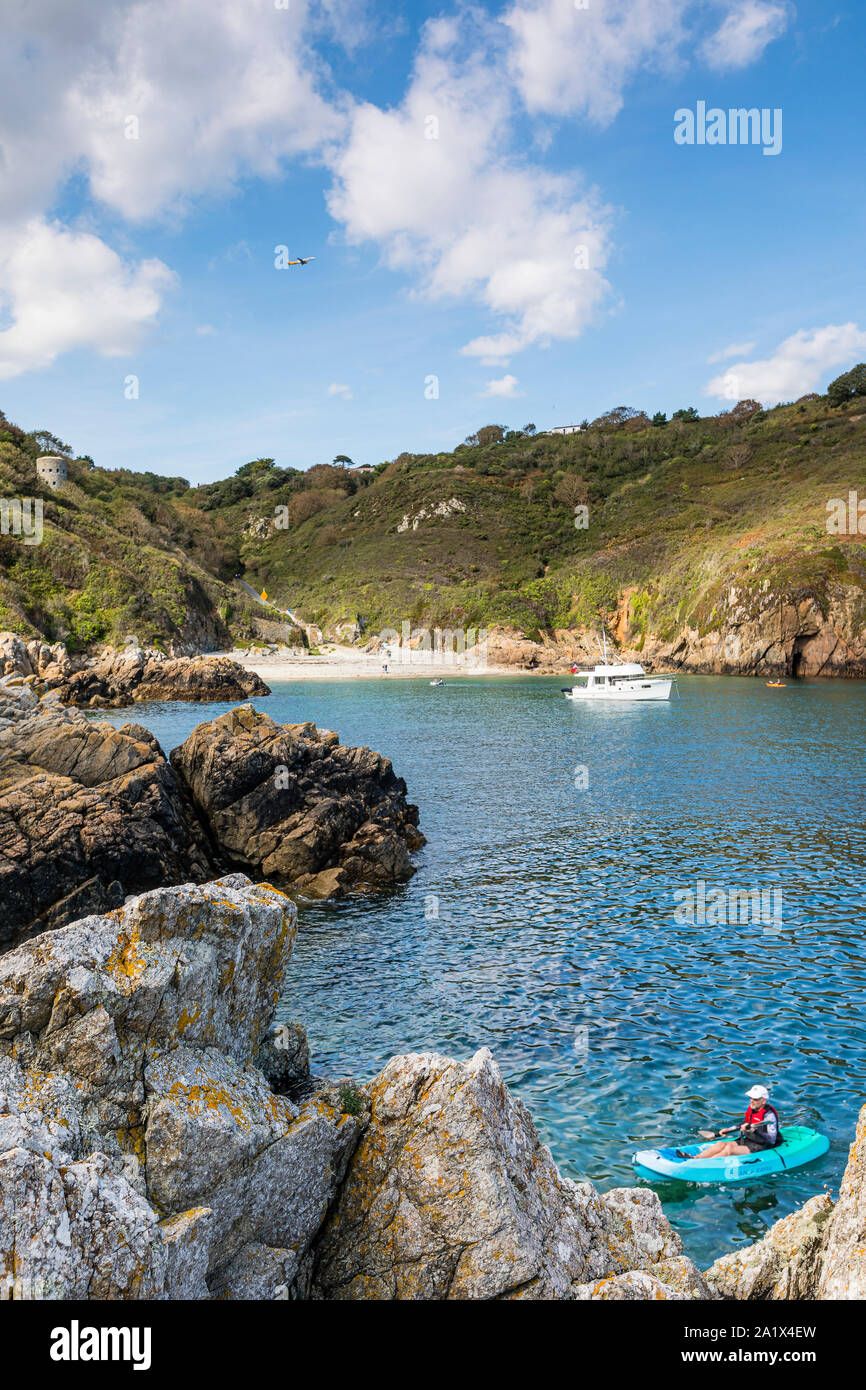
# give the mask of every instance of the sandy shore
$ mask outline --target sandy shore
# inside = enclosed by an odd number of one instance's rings
[[[246,669],[254,672],[266,681],[383,679],[449,679],[490,676],[515,676],[531,674],[557,674],[549,671],[528,672],[509,666],[476,663],[465,659],[461,662],[432,659],[429,653],[417,652],[405,653],[384,663],[381,655],[367,655],[352,647],[333,645],[320,655],[294,655],[285,650],[274,653],[243,649],[215,654],[228,657]]]

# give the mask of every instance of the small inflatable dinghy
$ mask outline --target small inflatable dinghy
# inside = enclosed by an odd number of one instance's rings
[[[822,1156],[829,1148],[829,1139],[812,1129],[801,1126],[784,1125],[783,1142],[772,1148],[745,1155],[701,1159],[702,1153],[713,1145],[707,1142],[679,1146],[679,1155],[676,1147],[637,1151],[631,1161],[638,1175],[649,1180],[672,1179],[697,1183],[726,1183],[752,1181],[804,1165]]]

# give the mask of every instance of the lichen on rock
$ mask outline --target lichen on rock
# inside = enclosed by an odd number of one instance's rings
[[[45,1298],[194,1298],[208,1296],[207,1275],[251,1240],[293,1246],[299,1265],[331,1198],[346,1155],[363,1122],[311,1098],[305,1111],[274,1095],[252,1061],[269,1030],[294,940],[296,908],[283,894],[238,875],[204,886],[190,885],[148,893],[106,916],[90,917],[23,944],[0,961],[0,1279]]]
[[[431,1053],[393,1058],[371,1086],[371,1120],[351,1161],[346,1178],[314,1251],[313,1296],[326,1299],[527,1299],[573,1298],[588,1281],[622,1274],[682,1255],[682,1245],[650,1189],[619,1191],[602,1197],[590,1183],[575,1183],[559,1174],[549,1150],[541,1144],[527,1108],[509,1092],[489,1051],[483,1048],[465,1065]]]
[[[706,1272],[706,1280],[717,1295],[725,1299],[764,1300],[812,1299],[817,1297],[823,1245],[826,1237],[827,1220],[833,1208],[832,1200],[824,1194],[811,1198],[804,1206],[773,1224],[762,1240],[721,1257]]]
[[[291,899],[272,887],[232,874],[211,884],[157,889],[118,908],[36,937],[0,958],[0,1292],[45,1299],[636,1300],[857,1298],[864,1288],[864,1109],[837,1205],[820,1196],[774,1226],[762,1242],[719,1260],[704,1277],[687,1257],[650,1187],[604,1192],[561,1175],[522,1102],[510,1093],[486,1048],[464,1063],[431,1053],[394,1057],[368,1087],[310,1076],[306,1037],[301,1025],[273,1025],[295,935],[297,911]]]
[[[866,1105],[860,1111],[854,1141],[850,1149],[847,1166],[840,1186],[839,1197],[827,1228],[818,1297],[825,1300],[866,1300]]]
[[[706,1273],[707,1284],[721,1297],[736,1300],[841,1301],[866,1299],[866,1105],[860,1111],[856,1132],[836,1203],[827,1192],[815,1196],[790,1215],[776,1222],[761,1241],[719,1258]]]

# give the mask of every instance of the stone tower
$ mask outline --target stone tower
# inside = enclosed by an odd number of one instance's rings
[[[57,488],[67,481],[67,463],[64,458],[57,456],[42,456],[36,460],[37,473],[40,479],[53,489]]]

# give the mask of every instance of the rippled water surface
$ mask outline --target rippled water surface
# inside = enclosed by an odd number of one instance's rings
[[[657,1188],[691,1255],[700,1263],[761,1235],[768,1224],[841,1177],[859,1106],[866,1097],[864,925],[866,685],[853,682],[795,682],[776,692],[751,679],[683,677],[680,701],[632,706],[572,705],[559,695],[560,678],[450,679],[442,690],[414,680],[282,684],[256,705],[281,722],[308,719],[338,731],[344,743],[370,745],[390,757],[418,804],[427,841],[411,883],[384,896],[306,907],[280,1016],[305,1020],[316,1068],[369,1078],[397,1051],[437,1050],[461,1058],[489,1045],[511,1086],[524,1098],[563,1171],[606,1188],[632,1183],[632,1149],[686,1139],[698,1128],[739,1118],[748,1085],[766,1079],[783,1118],[819,1126],[832,1140],[827,1157],[796,1173],[744,1187],[698,1189],[663,1183]],[[782,889],[782,923],[711,926],[676,924],[676,890],[708,887]],[[159,705],[112,713],[112,723],[140,719],[170,748],[227,706]]]

